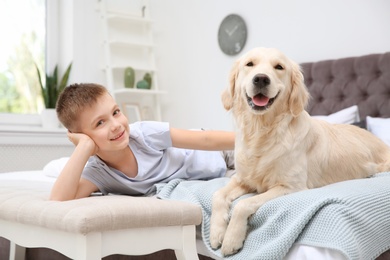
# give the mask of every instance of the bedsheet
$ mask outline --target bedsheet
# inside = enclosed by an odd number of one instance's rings
[[[298,192],[275,199],[265,204],[250,218],[248,236],[241,251],[234,255],[225,258],[228,259],[282,259],[289,256],[288,253],[293,245],[303,245],[331,249],[348,259],[375,259],[383,252],[390,248],[390,219],[387,214],[390,210],[390,173],[380,173],[371,178],[340,182],[320,188]],[[158,185],[158,197],[164,199],[171,199],[189,201],[199,205],[203,208],[202,237],[206,247],[218,257],[221,257],[220,251],[211,249],[209,242],[209,234],[212,194],[228,182],[229,178],[222,178],[209,181],[191,181],[175,180],[168,183]],[[252,194],[241,197],[252,196]],[[290,256],[294,252],[290,251]]]

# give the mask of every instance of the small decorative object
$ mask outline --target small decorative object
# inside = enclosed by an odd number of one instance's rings
[[[132,88],[134,87],[135,79],[135,72],[133,68],[129,67],[127,67],[124,72],[124,83],[126,88]]]
[[[152,86],[152,78],[150,73],[146,73],[143,78],[143,79],[147,81],[150,87]]]
[[[230,55],[235,55],[239,53],[244,47],[246,42],[247,36],[247,29],[245,21],[238,15],[234,14],[231,14],[223,19],[219,28],[218,35],[218,41],[220,48],[225,54]]]
[[[140,89],[150,89],[150,87],[151,87],[147,81],[143,79],[143,80],[138,81],[137,84],[137,88]]]
[[[129,122],[129,123],[133,123],[141,120],[141,116],[139,106],[136,104],[131,104],[123,103],[124,113],[127,118]]]
[[[153,117],[153,113],[152,108],[148,106],[144,106],[141,110],[141,116],[142,120],[146,120],[146,121],[155,119]]]
[[[58,68],[57,64],[52,75],[45,74],[45,84],[43,84],[40,72],[37,65],[35,64],[37,72],[39,82],[43,99],[44,100],[45,108],[41,113],[42,127],[45,128],[57,128],[61,125],[57,117],[55,109],[56,103],[60,93],[61,93],[66,86],[69,78],[70,70],[71,72],[72,63],[70,63],[65,73],[58,83]]]

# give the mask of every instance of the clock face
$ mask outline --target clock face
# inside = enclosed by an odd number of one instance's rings
[[[230,55],[235,55],[239,53],[244,47],[246,42],[247,36],[247,28],[244,20],[238,15],[234,14],[231,14],[224,18],[224,19],[221,23],[218,33],[218,42],[221,49],[225,54]]]

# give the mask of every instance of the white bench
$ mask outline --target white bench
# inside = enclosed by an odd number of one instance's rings
[[[1,180],[0,185],[0,236],[11,241],[10,259],[24,259],[26,247],[46,247],[57,251],[73,259],[80,260],[96,260],[112,254],[135,255],[148,254],[165,249],[174,249],[177,259],[190,260],[197,258],[195,226],[201,224],[202,216],[201,209],[195,205],[186,202],[160,200],[154,197],[136,197],[115,195],[103,196],[94,196],[82,199],[63,202],[49,201],[48,197],[52,184],[43,182],[5,181]]]

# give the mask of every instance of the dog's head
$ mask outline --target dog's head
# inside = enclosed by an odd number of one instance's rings
[[[247,110],[256,115],[263,115],[272,111],[277,114],[289,112],[295,117],[305,109],[309,96],[307,89],[304,84],[303,77],[299,65],[289,59],[282,53],[276,49],[262,48],[256,48],[245,54],[235,62],[230,74],[230,86],[222,93],[222,101],[225,109],[229,110],[233,108],[239,111]]]

